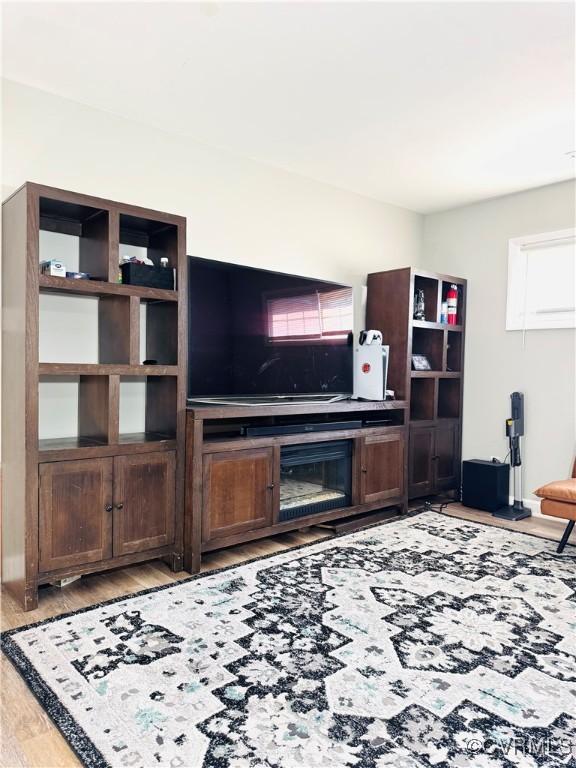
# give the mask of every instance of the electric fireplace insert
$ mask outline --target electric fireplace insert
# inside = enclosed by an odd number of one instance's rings
[[[350,506],[351,499],[352,440],[342,440],[300,445],[282,446],[280,465],[280,508],[279,521],[284,521],[343,507]]]

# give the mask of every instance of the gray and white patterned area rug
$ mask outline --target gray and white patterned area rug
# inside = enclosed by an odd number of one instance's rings
[[[412,768],[427,767],[520,768],[576,766],[576,558],[571,547],[558,557],[554,542],[432,513],[426,513],[107,603],[4,634],[2,646],[83,762],[89,766],[257,768]]]

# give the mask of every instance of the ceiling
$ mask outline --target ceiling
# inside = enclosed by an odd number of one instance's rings
[[[232,152],[389,203],[426,213],[568,178],[574,175],[574,160],[566,154],[575,149],[574,38],[574,7],[572,3],[536,2],[423,3],[323,2],[211,3],[191,3],[33,3],[3,3],[3,73],[5,77]]]

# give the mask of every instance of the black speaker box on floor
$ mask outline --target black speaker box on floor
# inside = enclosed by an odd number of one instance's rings
[[[462,484],[462,505],[493,512],[509,504],[509,481],[510,469],[509,464],[478,460],[463,461]]]

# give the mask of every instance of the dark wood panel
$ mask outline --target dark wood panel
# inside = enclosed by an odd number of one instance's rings
[[[83,222],[79,246],[79,267],[80,271],[89,273],[93,277],[103,280],[108,279],[109,243],[109,211],[100,211]]]
[[[146,359],[153,359],[163,365],[174,365],[178,363],[177,308],[173,303],[163,302],[155,302],[147,304],[146,319]]]
[[[434,492],[434,443],[435,427],[419,427],[410,429],[409,458],[409,497],[412,498],[427,495]]]
[[[46,584],[72,576],[91,574],[100,572],[104,573],[110,570],[145,562],[154,559],[163,559],[168,556],[173,552],[174,546],[169,544],[168,546],[142,552],[134,553],[120,557],[114,557],[104,560],[78,565],[71,567],[42,572],[38,577],[38,584]]]
[[[202,537],[205,542],[272,524],[273,486],[273,448],[261,448],[205,455],[203,461],[203,494]]]
[[[444,418],[456,419],[461,417],[461,381],[459,378],[447,377],[440,377],[438,380],[437,405],[437,415],[439,419]]]
[[[184,542],[184,568],[193,573],[200,571],[201,559],[203,475],[203,459],[202,455],[203,441],[203,421],[195,420],[191,415],[186,419],[185,484]]]
[[[414,378],[411,383],[411,400],[410,417],[411,421],[435,420],[437,407],[437,394],[438,390],[437,377],[431,377],[427,376],[423,377]]]
[[[43,464],[39,465],[40,480],[39,513],[39,571],[47,571],[75,566],[106,559],[111,556],[112,506],[112,473],[113,463],[111,458]]]
[[[460,472],[459,431],[457,423],[451,423],[445,424],[439,423],[435,431],[435,490],[439,491],[456,489],[458,485]]]
[[[165,546],[174,542],[175,519],[175,452],[159,452],[140,455],[128,455],[116,457],[114,461],[114,534],[113,553],[115,557]]]
[[[398,433],[389,435],[378,435],[363,437],[362,450],[361,475],[361,499],[364,504],[395,497],[403,496],[405,487],[404,469],[405,459],[404,453],[405,447],[405,440],[403,434]]]
[[[406,501],[404,496],[400,496],[354,506],[350,506],[304,517],[284,522],[253,529],[202,543],[202,551],[206,552],[258,539],[309,527],[325,522],[342,518],[347,518],[377,509],[396,507],[401,512],[406,511]]]
[[[109,439],[110,427],[109,377],[95,376],[81,376],[79,380],[78,420],[80,437],[97,442],[107,443]]]
[[[2,374],[1,378],[2,394],[2,582],[27,610],[34,608],[37,602],[35,585],[38,566],[38,476],[35,452],[37,437],[37,378],[35,372],[38,350],[38,303],[34,283],[38,275],[38,203],[24,187],[3,203],[2,254]]]
[[[145,424],[146,431],[169,434],[175,434],[177,429],[178,404],[177,399],[177,379],[163,377],[149,376],[146,382],[146,401]]]
[[[410,326],[409,320],[412,316],[412,288],[413,278],[410,268],[405,268],[384,272],[369,274],[367,280],[366,327],[382,331],[384,344],[390,345],[388,377],[388,389],[392,389],[399,399],[409,398],[409,368],[407,364],[411,349]]]
[[[100,364],[138,365],[140,361],[131,359],[131,302],[133,298],[138,303],[137,297],[111,296],[102,296],[98,303],[98,334],[99,354],[98,359]]]

